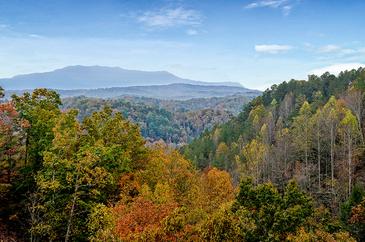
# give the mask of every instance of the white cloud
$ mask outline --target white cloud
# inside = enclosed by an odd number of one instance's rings
[[[292,46],[286,45],[281,45],[273,44],[271,45],[255,45],[255,47],[254,47],[256,52],[265,53],[274,54],[283,53],[281,52],[286,52],[291,49],[292,49]]]
[[[319,58],[322,59],[332,60],[337,59],[342,62],[347,62],[351,63],[354,62],[359,61],[363,58],[365,53],[363,48],[358,48],[360,47],[353,48],[345,47],[338,45],[328,44],[330,45],[326,45],[313,49],[315,52],[319,54]]]
[[[287,0],[263,0],[259,1],[253,2],[247,5],[246,4],[246,8],[251,8],[268,7],[277,8],[282,6],[283,5],[289,1]]]
[[[339,52],[342,48],[340,46],[336,45],[326,45],[319,48],[319,50],[320,53],[330,53]]]
[[[253,2],[245,6],[246,9],[262,8],[266,8],[279,9],[282,11],[285,16],[289,15],[292,9],[293,5],[291,1],[289,0],[260,0]]]
[[[42,38],[43,36],[36,34],[29,34],[28,36],[32,38]]]
[[[289,15],[292,8],[292,6],[288,5],[286,7],[285,5],[282,9],[283,13],[285,16]]]
[[[340,64],[335,64],[312,70],[312,71],[309,72],[309,74],[321,75],[326,72],[337,75],[342,71],[348,70],[357,69],[360,67],[365,67],[365,64],[359,63],[338,63]]]
[[[176,8],[164,8],[154,11],[148,11],[144,12],[141,16],[137,17],[137,21],[143,24],[148,27],[155,28],[166,28],[178,26],[196,26],[201,24],[202,20],[202,15],[198,11],[191,9],[186,9],[182,7]]]
[[[198,34],[198,31],[194,29],[188,29],[186,32],[187,35],[193,36]]]

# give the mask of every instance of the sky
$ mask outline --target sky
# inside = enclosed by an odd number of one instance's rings
[[[344,69],[357,68],[365,64],[365,1],[360,0],[333,1],[329,0],[155,0],[27,0],[0,0],[0,79],[20,74],[49,71],[71,65],[90,65],[117,66],[128,69],[147,70],[155,71],[162,70],[168,71],[180,77],[203,81],[222,82],[238,82],[246,87],[264,90],[273,84],[292,79],[306,79],[308,74],[320,74],[328,70],[335,74]]]

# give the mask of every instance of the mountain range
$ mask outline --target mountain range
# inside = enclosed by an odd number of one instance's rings
[[[213,86],[217,85],[230,86],[241,86],[239,83],[223,82],[219,83],[215,82],[204,82],[181,78],[166,71],[148,71],[130,70],[117,67],[93,66],[84,66],[78,65],[76,66],[70,66],[48,72],[26,74],[22,75],[18,75],[13,77],[0,79],[0,86],[6,89],[18,90],[31,89],[42,87],[54,89],[63,89],[67,90],[74,89],[90,89],[103,88],[120,87],[139,86],[162,85],[166,85],[180,83],[196,85],[206,85]]]
[[[242,95],[251,98],[260,95],[260,91],[248,89],[243,87],[238,83],[228,82],[204,82],[181,78],[165,71],[147,71],[129,70],[118,67],[90,66],[70,66],[63,68],[48,72],[19,75],[9,78],[0,79],[0,84],[6,91],[6,96],[8,97],[13,94],[20,94],[26,91],[30,91],[36,88],[47,88],[56,90],[63,97],[68,97],[81,96],[103,98],[116,98],[126,96],[132,96],[174,100],[185,100],[193,98],[199,98],[222,97],[234,95]]]
[[[104,88],[90,89],[75,89],[71,90],[55,89],[61,96],[63,98],[81,96],[99,98],[122,98],[126,96],[143,97],[167,100],[186,100],[196,98],[201,98],[222,97],[234,95],[240,95],[251,99],[261,94],[260,91],[253,90],[242,87],[230,86],[219,86],[197,85],[178,83],[177,84],[161,85],[139,86]],[[13,93],[19,95],[26,91],[30,92],[33,89],[26,89],[24,90],[5,90],[6,97],[10,97]]]

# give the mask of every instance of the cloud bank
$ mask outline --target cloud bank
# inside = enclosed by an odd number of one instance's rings
[[[365,67],[365,64],[359,63],[337,63],[339,64],[335,64],[312,70],[312,71],[308,72],[310,73],[308,74],[321,75],[326,72],[328,72],[332,74],[337,75],[342,71],[348,70],[357,69],[361,67]]]

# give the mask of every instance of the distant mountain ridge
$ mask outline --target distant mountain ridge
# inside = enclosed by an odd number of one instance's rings
[[[186,100],[194,98],[199,98],[222,97],[234,95],[243,95],[248,98],[253,98],[261,94],[261,91],[253,90],[238,86],[220,86],[198,85],[178,83],[176,84],[162,85],[140,86],[119,87],[90,89],[79,89],[69,90],[55,89],[63,98],[80,96],[100,98],[116,98],[125,96],[129,96],[153,98],[167,100]],[[26,91],[32,91],[31,90],[6,90],[6,97],[9,97],[13,94],[20,94]]]
[[[130,70],[117,67],[95,66],[85,66],[77,65],[75,66],[70,66],[47,72],[18,75],[13,77],[0,79],[0,86],[6,89],[19,90],[40,88],[41,87],[55,89],[73,90],[74,89],[90,89],[105,88],[120,87],[141,86],[164,85],[175,84],[180,83],[196,85],[223,86],[229,86],[242,87],[239,83],[225,82],[215,83],[217,82],[204,82],[181,78],[166,71],[148,71]]]

